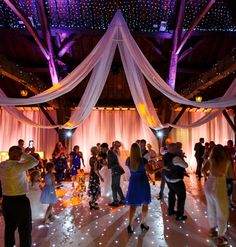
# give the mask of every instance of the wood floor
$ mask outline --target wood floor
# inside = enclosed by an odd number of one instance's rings
[[[149,247],[153,246],[158,247],[194,247],[215,246],[215,243],[210,240],[207,236],[208,227],[204,195],[203,191],[204,181],[199,182],[193,174],[189,178],[185,178],[187,190],[186,212],[188,219],[184,222],[177,222],[174,217],[170,217],[166,215],[167,201],[167,196],[168,190],[166,189],[166,195],[163,201],[158,201],[157,197],[159,190],[159,182],[152,186],[152,201],[147,222],[150,227],[149,232],[141,232],[139,225],[140,210],[137,211],[137,215],[134,226],[136,232],[132,235],[128,235],[126,228],[128,221],[128,207],[125,206],[113,209],[106,205],[111,199],[102,197],[99,201],[100,210],[96,211],[91,211],[88,207],[88,199],[86,195],[82,198],[82,203],[77,197],[69,182],[65,182],[63,189],[58,192],[59,196],[59,200],[55,207],[55,220],[49,225],[43,225],[42,220],[38,220],[33,223],[33,246],[49,247],[75,247],[79,246],[84,247],[117,247]],[[231,211],[228,231],[227,235],[230,242],[230,246],[236,246],[236,211]],[[0,216],[0,246],[4,246],[3,240],[4,228],[3,216]],[[126,191],[127,184],[123,183],[124,187],[124,191]]]

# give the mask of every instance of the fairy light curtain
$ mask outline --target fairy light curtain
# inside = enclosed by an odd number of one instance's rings
[[[89,73],[93,68],[93,71],[83,96],[78,106],[67,123],[58,127],[71,129],[77,127],[90,114],[98,99],[101,93],[106,81],[117,44],[118,44],[131,93],[138,111],[142,119],[153,129],[158,129],[169,126],[190,128],[198,126],[209,121],[218,115],[224,107],[236,105],[236,79],[223,97],[200,103],[186,99],[180,95],[170,87],[164,81],[153,68],[139,48],[129,31],[128,27],[121,13],[118,11],[114,17],[107,31],[93,50],[83,62],[69,75],[60,82],[47,90],[39,94],[26,99],[10,98],[4,97],[2,92],[0,96],[0,105],[28,105],[46,102],[56,98],[68,92],[78,85]],[[153,106],[149,93],[147,89],[143,74],[153,86],[174,102],[197,107],[210,108],[222,108],[217,111],[210,113],[197,121],[187,126],[182,126],[165,124],[161,124]],[[12,108],[5,109],[15,115],[19,120],[22,116],[22,120],[30,124],[32,123],[20,114],[15,112]],[[48,126],[38,125],[34,127],[48,128]],[[51,129],[59,126],[50,126]]]

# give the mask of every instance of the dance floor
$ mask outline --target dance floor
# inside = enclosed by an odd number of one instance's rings
[[[126,228],[128,224],[128,207],[126,206],[112,209],[106,204],[110,202],[109,198],[102,198],[99,200],[100,210],[92,211],[88,208],[88,199],[85,194],[81,203],[78,199],[69,182],[65,182],[63,188],[59,192],[59,201],[55,207],[55,218],[53,222],[48,225],[44,225],[39,219],[33,223],[33,246],[50,247],[97,247],[101,246],[112,247],[118,246],[121,247],[149,247],[153,246],[158,247],[193,247],[216,246],[214,242],[208,238],[207,233],[208,227],[206,209],[203,188],[204,182],[198,182],[193,174],[189,178],[185,178],[187,190],[186,212],[188,219],[184,222],[177,222],[174,217],[170,217],[166,215],[167,205],[167,195],[161,202],[156,199],[159,191],[159,182],[155,185],[151,185],[152,189],[152,201],[147,222],[150,227],[149,232],[142,232],[139,226],[140,214],[138,210],[134,226],[135,232],[133,235],[128,235]],[[228,231],[227,236],[232,247],[236,245],[236,211],[231,211]],[[0,246],[4,246],[3,242],[4,226],[3,218],[1,215],[0,220]]]

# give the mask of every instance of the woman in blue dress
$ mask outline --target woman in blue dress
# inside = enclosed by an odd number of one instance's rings
[[[129,225],[127,229],[129,233],[133,233],[132,224],[135,213],[137,206],[142,206],[142,211],[141,230],[148,230],[149,226],[146,223],[146,219],[148,212],[148,205],[151,201],[151,194],[150,187],[147,175],[146,176],[146,171],[149,173],[154,173],[157,171],[152,169],[152,168],[148,166],[148,161],[144,158],[142,156],[140,147],[137,143],[133,143],[131,147],[130,153],[130,157],[127,159],[126,164],[129,168],[131,174],[128,187],[128,191],[126,197],[126,204],[130,206],[129,215]]]
[[[72,187],[74,187],[74,183],[76,179],[77,173],[78,175],[77,169],[78,171],[81,167],[81,160],[84,168],[85,167],[84,163],[83,154],[80,150],[80,147],[77,145],[75,145],[72,152],[70,154],[70,163],[71,169],[72,183]]]

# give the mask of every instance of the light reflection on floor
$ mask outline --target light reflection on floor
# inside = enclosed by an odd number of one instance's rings
[[[166,216],[167,198],[160,202],[156,199],[159,191],[159,185],[151,186],[153,199],[150,208],[148,222],[150,229],[147,233],[142,233],[139,224],[140,209],[138,210],[136,219],[134,225],[135,233],[129,237],[126,229],[128,222],[128,207],[123,207],[112,209],[105,204],[110,202],[110,198],[101,198],[99,202],[100,207],[99,211],[90,211],[88,207],[89,200],[85,194],[80,204],[80,198],[76,197],[74,190],[71,187],[71,183],[64,183],[63,189],[58,193],[60,199],[55,207],[55,220],[49,225],[45,225],[39,220],[35,221],[33,225],[33,246],[50,247],[91,247],[102,246],[111,247],[115,246],[124,247],[149,247],[153,246],[158,247],[163,247],[167,246],[174,247],[194,247],[215,246],[213,242],[207,237],[207,230],[208,226],[205,205],[201,197],[197,198],[197,189],[202,194],[202,184],[197,181],[192,175],[191,178],[185,178],[187,186],[189,192],[187,196],[186,207],[188,218],[187,222],[178,222],[172,217]],[[230,246],[236,246],[236,229],[234,224],[229,229]],[[2,215],[0,221],[0,246],[3,246],[3,235],[4,225]]]

